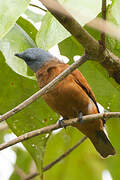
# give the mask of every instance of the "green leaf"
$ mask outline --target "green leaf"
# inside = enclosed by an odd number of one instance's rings
[[[0,28],[1,26],[0,31],[0,39],[7,34],[7,33],[14,25],[16,21],[19,17],[21,14],[22,13],[24,12],[29,4],[29,1],[31,0],[16,0],[18,1],[14,0],[3,0],[3,1],[1,0],[0,3]]]
[[[40,14],[34,12],[29,9],[27,9],[24,14],[28,16],[26,17],[31,20],[35,23],[40,22],[42,20],[43,16],[44,15]]]
[[[119,12],[120,6],[120,1],[118,0],[114,0],[112,4],[111,4],[107,10],[107,19],[113,23],[114,24],[118,26],[119,29],[120,25],[120,10]],[[107,48],[111,50],[116,56],[120,57],[120,41],[117,40],[109,36],[107,36],[106,40],[106,44]]]
[[[76,20],[83,26],[87,23],[89,22],[97,16],[101,11],[101,9],[102,1],[98,0],[74,0],[76,1],[72,0],[59,0],[59,1],[62,5]]]
[[[70,33],[66,30],[65,29],[49,12],[43,17],[42,21],[42,25],[39,32],[37,33],[36,40],[37,46],[46,50],[50,49],[52,47],[60,42],[69,36],[70,36]]]
[[[0,114],[2,114],[13,108],[17,105],[22,102],[33,94],[37,91],[38,91],[38,87],[37,82],[19,75],[12,71],[10,67],[6,64],[5,60],[2,55],[1,53],[0,56],[0,80],[1,84],[0,89],[1,94],[0,99],[1,108],[0,109]],[[46,104],[41,97],[39,99],[20,112],[15,115],[7,120],[7,122],[12,131],[18,136],[27,132],[52,124],[56,121],[58,117]],[[40,172],[42,167],[46,142],[47,142],[48,136],[46,138],[46,135],[42,135],[33,138],[24,142],[23,143],[26,148],[33,158]],[[25,46],[21,48],[23,51],[26,45],[26,48],[31,46],[31,45],[21,33],[21,35],[24,40]],[[9,51],[12,51],[11,46],[9,46]],[[9,33],[13,33],[14,29]],[[15,27],[15,31],[16,29],[18,27]],[[17,43],[16,46],[17,48]]]
[[[29,76],[26,63],[23,61],[14,56],[14,54],[25,50],[26,49],[31,47],[35,47],[34,41],[30,38],[26,32],[17,25],[15,25],[11,30],[5,37],[0,40],[0,49],[4,55],[6,60],[6,62],[12,69],[12,70],[21,75],[32,79],[36,79],[35,78],[32,73],[32,76]]]
[[[31,39],[33,39],[34,42],[36,37],[37,31],[37,29],[35,27],[32,23],[25,19],[21,16],[20,16],[16,23],[29,35]]]

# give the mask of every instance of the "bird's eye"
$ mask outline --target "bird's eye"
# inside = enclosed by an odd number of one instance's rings
[[[30,61],[30,58],[29,57],[25,57],[25,61],[28,62]]]

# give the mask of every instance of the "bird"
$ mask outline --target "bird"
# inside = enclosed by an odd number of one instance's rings
[[[48,92],[42,96],[45,101],[54,111],[62,116],[67,122],[67,119],[79,117],[80,114],[85,115],[95,114],[99,113],[99,109],[96,100],[95,96],[92,90],[87,81],[80,71],[76,69],[55,86]],[[50,82],[62,72],[67,68],[69,67],[69,64],[66,64],[50,53],[40,48],[29,48],[24,51],[25,52],[17,53],[14,55],[18,57],[25,61],[25,62],[32,70],[36,75],[37,80],[39,88],[41,89],[42,88]],[[96,120],[84,123],[77,123],[73,125],[76,128],[89,138],[92,143],[97,151],[101,156],[101,157],[105,158],[111,155],[115,155],[115,150],[110,141],[104,129],[105,124],[103,120],[99,119],[100,120]]]

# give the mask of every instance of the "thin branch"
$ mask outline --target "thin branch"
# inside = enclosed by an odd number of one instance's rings
[[[57,163],[66,157],[75,149],[87,139],[87,138],[85,135],[80,141],[79,140],[77,144],[76,144],[64,153],[61,155],[55,160],[43,168],[43,172],[44,172],[51,168]],[[29,180],[39,175],[39,172],[36,172],[26,177],[24,180]]]
[[[106,0],[102,0],[102,17],[105,21],[106,19]],[[104,51],[106,47],[105,41],[106,37],[106,36],[105,32],[102,32],[101,35],[100,42],[103,47]]]
[[[69,12],[67,12],[64,8],[58,1],[54,0],[40,0],[43,4],[56,18],[73,36],[85,49],[89,56],[89,59],[98,61],[108,72],[110,77],[112,77],[114,78],[116,82],[120,84],[120,59],[116,56],[107,50],[107,48],[104,52],[103,49],[102,45],[101,45],[76,21]],[[98,19],[95,19],[95,20],[87,24],[88,25],[94,27],[96,27],[96,29],[101,28],[101,31],[104,31],[102,30],[109,32],[109,30],[108,26],[112,27],[110,23],[107,23],[107,25],[101,23],[104,22],[101,18],[102,21],[98,21]],[[112,29],[111,33],[115,32],[114,31],[113,29],[119,33],[116,33],[116,36],[120,38],[120,33],[119,29],[116,30],[116,26],[114,24],[113,28],[110,28],[110,30]]]
[[[0,145],[0,150],[2,150],[13,145],[23,141],[39,135],[46,133],[50,133],[52,131],[60,128],[60,125],[58,124],[55,124],[48,126],[32,131],[24,134],[8,142],[4,143]],[[76,118],[74,119],[68,120],[64,122],[64,126],[68,126],[74,124],[72,123],[77,123],[78,121],[78,119]]]
[[[81,140],[67,151],[55,160],[54,161],[43,168],[43,171],[46,171],[51,168],[57,163],[67,156],[75,149],[87,139],[87,138],[85,135]]]
[[[26,100],[11,110],[0,116],[0,122],[1,122],[7,119],[23,109],[27,106],[29,105],[41,96],[46,93],[54,86],[60,82],[62,80],[69,74],[81,65],[88,59],[87,55],[82,56],[78,61],[77,61],[70,66],[64,71],[55,78],[49,83],[41,89]]]
[[[39,175],[41,174],[39,172],[35,172],[35,173],[29,175],[25,178],[23,179],[26,180],[30,180]]]
[[[40,9],[41,10],[45,12],[47,12],[47,10],[41,7],[31,3],[29,5]]]
[[[54,125],[47,126],[40,129],[35,130],[24,134],[8,142],[4,143],[0,145],[0,150],[2,150],[6,148],[11,146],[20,142],[22,142],[31,138],[42,134],[49,133],[54,130],[61,128],[59,124],[52,124]],[[120,118],[120,112],[106,112],[108,113],[95,114],[83,116],[83,122],[81,123],[85,123],[91,121],[102,119],[116,118]],[[81,124],[77,121],[79,121],[78,118],[73,118],[75,119],[64,120],[63,122],[63,126],[68,127],[66,126],[71,126],[77,123],[79,123],[80,126]]]

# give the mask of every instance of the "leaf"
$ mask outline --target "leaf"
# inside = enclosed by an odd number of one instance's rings
[[[21,14],[22,13],[25,11],[30,1],[31,0],[25,0],[27,1],[21,0],[3,0],[3,1],[1,0],[0,3],[0,28],[1,26],[0,31],[0,39],[6,35],[14,25],[16,21],[19,17]]]
[[[5,37],[0,40],[0,49],[4,55],[6,60],[6,62],[12,69],[12,70],[21,75],[32,79],[35,79],[32,72],[32,76],[29,76],[26,63],[23,61],[14,56],[14,54],[25,50],[26,49],[31,47],[35,47],[34,41],[30,38],[26,32],[17,25],[16,24],[12,30],[11,28],[11,30]]]
[[[120,6],[120,1],[118,0],[114,0],[113,2],[109,7],[107,11],[107,19],[113,23],[114,24],[118,26],[119,29],[120,25],[120,10],[119,12]],[[106,40],[106,44],[107,48],[111,50],[116,56],[120,57],[120,41],[117,40],[109,36],[107,36]]]
[[[36,40],[37,46],[45,50],[48,50],[49,49],[63,40],[69,36],[70,36],[70,33],[66,30],[65,29],[48,11],[44,17],[43,17],[42,21],[42,25],[39,32],[37,33]]]
[[[42,20],[43,16],[44,15],[36,13],[29,9],[28,8],[25,12],[25,15],[27,15],[27,18],[31,20],[35,23],[40,22]]]
[[[3,57],[1,53],[0,55],[0,80],[1,84],[0,89],[1,94],[0,99],[1,108],[0,109],[0,114],[2,114],[13,108],[17,105],[22,102],[33,94],[38,90],[38,87],[37,82],[19,75],[12,71],[9,66],[5,63],[5,59]],[[58,117],[46,104],[41,97],[39,99],[20,112],[15,115],[7,120],[7,122],[12,131],[18,136],[27,132],[52,124],[56,121]],[[26,148],[31,155],[35,162],[40,172],[41,172],[43,162],[45,147],[48,138],[49,137],[44,134],[45,135],[38,136],[24,142],[23,143]],[[24,39],[24,47],[22,43],[21,46],[17,44],[13,45],[24,50],[23,48],[26,48],[31,46],[31,41],[26,40],[26,36],[24,36],[24,32],[22,35],[23,30],[20,37]],[[15,27],[7,36],[14,38],[11,34],[15,31],[16,32],[16,27]],[[9,46],[9,51],[12,51],[12,46]],[[18,43],[19,44],[18,40],[15,41]],[[11,43],[15,43],[16,42],[14,41]]]
[[[16,23],[29,35],[31,39],[33,39],[34,42],[36,37],[37,31],[37,29],[35,27],[32,23],[25,19],[21,16],[20,16]]]
[[[71,0],[59,0],[59,1],[62,5],[76,20],[83,26],[87,23],[89,22],[97,16],[101,11],[101,9],[102,1],[96,0],[75,0],[77,1]]]

